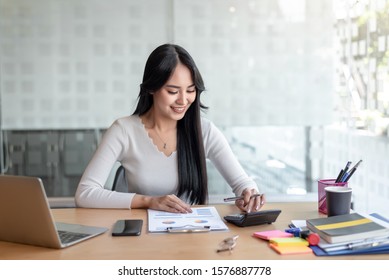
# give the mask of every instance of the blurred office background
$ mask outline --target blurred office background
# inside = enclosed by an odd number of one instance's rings
[[[317,179],[335,178],[348,160],[355,162],[362,159],[363,163],[348,183],[354,190],[353,204],[356,210],[389,215],[389,117],[389,0],[211,0],[111,0],[0,0],[0,143],[1,173],[42,177],[49,197],[72,197],[82,174],[105,130],[115,119],[133,112],[147,57],[154,48],[166,42],[179,43],[192,54],[204,78],[207,90],[203,95],[203,102],[210,107],[206,117],[214,121],[226,136],[245,170],[255,179],[270,201],[317,201]],[[210,201],[216,204],[232,191],[209,163]],[[106,186],[112,183],[111,177]]]

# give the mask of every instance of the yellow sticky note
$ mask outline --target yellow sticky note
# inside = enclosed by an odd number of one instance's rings
[[[298,237],[287,237],[285,238],[270,238],[270,243],[279,246],[307,246],[309,245],[308,241],[302,238]]]

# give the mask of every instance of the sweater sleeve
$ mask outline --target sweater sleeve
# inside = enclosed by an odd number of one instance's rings
[[[245,188],[252,188],[258,190],[258,188],[254,180],[248,176],[233,153],[228,142],[220,130],[210,121],[203,119],[202,125],[204,144],[206,156],[213,164],[229,185],[236,196],[240,196]]]
[[[96,208],[125,208],[129,210],[134,193],[125,193],[112,191],[104,188],[104,185],[116,161],[120,161],[122,154],[124,154],[126,150],[124,139],[126,139],[123,129],[117,121],[112,124],[112,125],[105,133],[102,140],[82,176],[76,191],[75,196],[76,205],[79,207]]]

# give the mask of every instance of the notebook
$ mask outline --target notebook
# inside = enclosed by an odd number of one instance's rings
[[[48,201],[43,184],[40,178],[34,177],[15,176],[7,175],[0,175],[0,241],[4,241],[54,248],[64,248],[96,236],[106,232],[109,228],[55,222],[51,213]]]
[[[377,222],[370,218],[358,213],[351,213],[349,214],[341,215],[324,218],[309,219],[306,221],[308,229],[319,234],[321,238],[329,243],[350,242],[361,239],[374,238],[388,236],[389,234],[389,228]]]

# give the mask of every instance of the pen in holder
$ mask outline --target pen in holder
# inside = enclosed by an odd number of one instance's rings
[[[327,214],[327,210],[326,195],[325,188],[330,186],[343,187],[348,187],[348,183],[347,182],[343,182],[335,183],[336,179],[323,179],[318,181],[318,211],[324,214]]]

